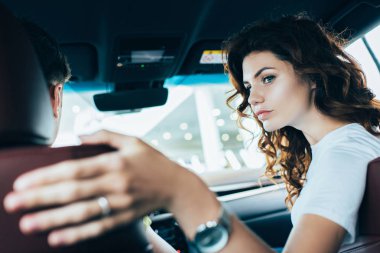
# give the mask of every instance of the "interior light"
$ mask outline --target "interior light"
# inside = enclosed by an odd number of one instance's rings
[[[218,127],[224,126],[225,122],[223,119],[218,119],[216,122],[217,126],[220,126]]]
[[[188,141],[192,140],[193,137],[191,133],[187,133],[184,135],[184,139]]]
[[[236,139],[238,142],[242,142],[243,141],[243,137],[239,134],[236,135]]]
[[[226,140],[227,142],[230,138],[229,134],[222,134],[221,139],[226,142]]]
[[[212,111],[212,115],[216,117],[220,115],[221,113],[220,109],[213,109]]]
[[[152,141],[151,139],[151,142],[154,146],[158,146],[159,144],[159,143],[157,139],[153,139]]]
[[[186,123],[181,123],[180,125],[180,129],[183,130],[187,130],[188,128],[188,124]]]
[[[168,140],[170,140],[172,136],[170,132],[165,132],[163,135],[163,139]]]

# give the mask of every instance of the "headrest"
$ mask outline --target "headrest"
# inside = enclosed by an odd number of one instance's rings
[[[32,45],[22,26],[16,18],[0,3],[0,146],[4,147],[20,145],[46,145],[50,144],[54,135],[54,119],[50,101],[48,88]]]

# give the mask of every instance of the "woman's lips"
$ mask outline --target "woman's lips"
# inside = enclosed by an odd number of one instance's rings
[[[263,111],[265,112],[260,112],[258,116],[258,119],[262,121],[267,119],[268,118],[270,113],[272,112],[270,111]]]

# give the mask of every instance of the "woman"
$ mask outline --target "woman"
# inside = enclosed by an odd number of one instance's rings
[[[244,98],[237,108],[240,118],[253,116],[262,130],[258,147],[267,155],[267,167],[266,174],[270,177],[279,173],[285,182],[288,193],[286,203],[292,211],[291,217],[294,226],[283,252],[337,252],[343,242],[350,243],[355,240],[358,210],[364,193],[367,163],[380,155],[379,125],[380,113],[380,104],[366,87],[365,77],[357,63],[343,51],[344,42],[314,22],[303,16],[293,16],[274,21],[257,23],[247,27],[224,43],[227,60],[226,68],[236,92],[228,101],[238,97]],[[139,139],[103,131],[83,138],[83,144],[107,143],[119,151],[76,161],[69,161],[37,170],[21,176],[15,183],[15,190],[5,198],[4,204],[9,212],[46,205],[72,203],[64,207],[24,216],[20,222],[21,230],[25,233],[40,231],[72,223],[70,228],[53,230],[48,237],[50,245],[66,245],[101,234],[114,227],[142,216],[158,208],[164,208],[173,213],[189,240],[204,252],[273,252],[273,250],[248,229],[235,217],[224,210],[214,195],[198,177],[167,158]],[[80,225],[75,224],[105,212],[107,205],[113,211],[111,215]],[[82,200],[104,196],[108,199],[101,205],[96,201]],[[209,226],[211,220],[215,224],[217,232]],[[73,213],[82,215],[73,220]]]

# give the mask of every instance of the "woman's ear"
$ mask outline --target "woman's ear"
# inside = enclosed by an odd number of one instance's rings
[[[62,105],[63,83],[58,83],[54,85],[51,85],[49,89],[49,90],[52,108],[53,110],[53,114],[56,119],[59,119],[60,117]]]

